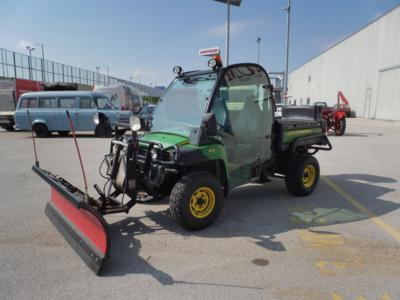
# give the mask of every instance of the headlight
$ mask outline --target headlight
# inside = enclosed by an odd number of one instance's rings
[[[158,154],[156,150],[154,149],[152,149],[150,153],[151,155],[151,159],[154,161],[158,159]]]
[[[93,116],[93,121],[95,124],[99,124],[100,123],[99,114],[97,113],[96,112]]]
[[[139,118],[136,116],[130,116],[130,127],[132,131],[139,131],[141,128],[141,123],[140,118]]]

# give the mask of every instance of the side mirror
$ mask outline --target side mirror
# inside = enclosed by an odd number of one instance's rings
[[[206,113],[203,119],[203,123],[204,133],[206,136],[213,136],[217,135],[218,130],[216,118],[214,113]]]
[[[267,84],[269,85],[263,85],[264,90],[265,89],[268,89],[272,91],[274,88],[275,87],[271,84]]]

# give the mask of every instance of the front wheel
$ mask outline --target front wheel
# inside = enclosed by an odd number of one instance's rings
[[[32,129],[37,137],[40,138],[42,138],[49,137],[51,133],[50,132],[45,124],[39,123],[33,125]]]
[[[95,130],[95,135],[98,137],[107,137],[111,136],[112,132],[112,129],[110,125],[106,123],[98,124]]]
[[[304,154],[306,155],[297,155],[292,158],[289,165],[285,180],[286,186],[289,192],[294,195],[299,196],[304,196],[308,195],[312,193],[316,187],[319,179],[320,171],[319,164],[316,158],[310,155]]]
[[[176,183],[171,193],[169,202],[171,215],[181,226],[189,230],[198,230],[209,226],[218,216],[222,208],[224,198],[221,186],[219,182],[214,176],[207,172],[194,172],[186,175]]]
[[[338,136],[340,136],[344,134],[346,129],[346,119],[344,118],[341,119],[336,121],[335,126],[335,134]]]
[[[13,125],[11,124],[7,124],[6,126],[5,124],[3,128],[7,131],[14,131],[15,129]]]

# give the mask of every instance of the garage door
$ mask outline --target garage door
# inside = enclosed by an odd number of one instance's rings
[[[381,71],[379,74],[379,81],[377,97],[376,102],[375,118],[377,119],[396,120],[400,120],[400,66],[396,66],[398,67]]]

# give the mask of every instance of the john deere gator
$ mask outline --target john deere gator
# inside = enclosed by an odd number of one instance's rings
[[[52,194],[46,208],[47,215],[75,250],[97,274],[109,255],[110,241],[108,226],[103,215],[129,211],[134,205],[148,199],[168,198],[172,218],[187,230],[201,230],[213,223],[220,213],[231,189],[253,181],[264,182],[270,177],[283,178],[291,195],[306,196],[313,192],[317,185],[320,173],[318,161],[313,155],[320,150],[328,150],[332,148],[324,130],[323,120],[274,119],[275,106],[272,87],[268,74],[261,65],[250,63],[234,64],[223,68],[218,57],[213,57],[209,62],[210,70],[183,72],[181,67],[173,68],[176,76],[160,100],[151,119],[146,121],[147,133],[137,134],[144,124],[136,117],[131,117],[129,133],[111,140],[110,151],[105,156],[102,165],[102,174],[106,182],[103,189],[96,185],[97,197],[91,196],[66,180],[39,167],[38,162],[32,169],[51,185]]]

